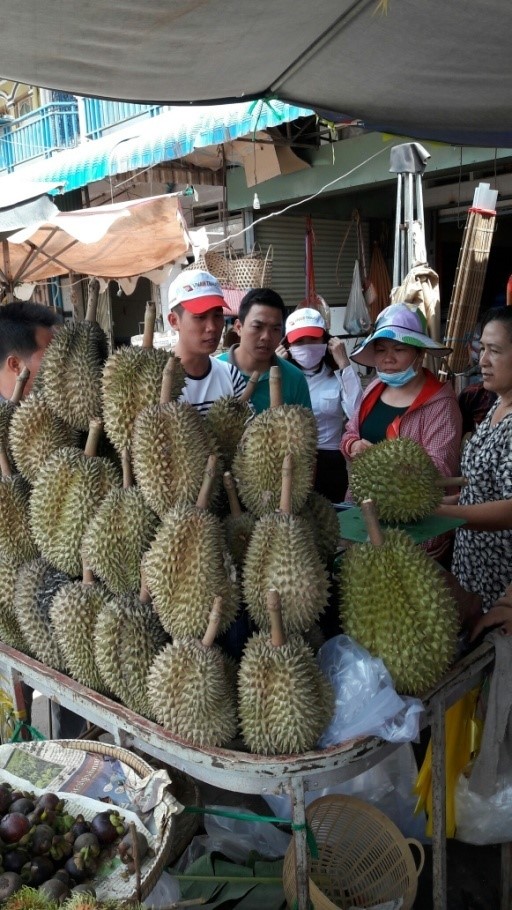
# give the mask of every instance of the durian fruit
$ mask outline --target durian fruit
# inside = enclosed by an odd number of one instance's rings
[[[312,490],[308,496],[304,506],[298,515],[307,520],[312,527],[315,541],[319,554],[323,562],[330,564],[339,548],[340,534],[340,529],[336,510],[330,501],[324,496]]]
[[[29,506],[30,488],[26,481],[19,475],[12,475],[5,448],[0,443],[0,468],[1,472],[0,483],[0,556],[6,559],[10,559],[20,564],[35,558],[38,554],[37,546],[30,529]]]
[[[146,305],[142,348],[126,346],[122,347],[109,356],[105,364],[102,376],[103,415],[106,434],[119,453],[130,446],[134,422],[138,413],[147,407],[157,406],[159,402],[163,372],[166,364],[170,359],[174,364],[170,400],[175,400],[180,396],[185,385],[185,375],[179,359],[173,354],[161,349],[157,350],[153,347],[153,343],[156,309],[154,302],[149,301]]]
[[[174,638],[189,636],[200,637],[205,633],[212,602],[217,595],[223,597],[223,612],[220,631],[224,631],[236,617],[239,597],[235,568],[226,547],[222,526],[218,518],[207,510],[216,473],[216,456],[212,455],[208,460],[202,486],[195,506],[183,502],[169,510],[150,547],[143,558],[143,567],[154,606],[166,631]]]
[[[123,703],[138,714],[153,719],[153,714],[147,695],[147,675],[154,660],[168,641],[167,637],[152,607],[147,589],[143,579],[140,594],[131,593],[112,598],[103,606],[97,618],[94,635],[94,650],[96,662],[105,686]]]
[[[222,597],[217,597],[211,611],[207,629],[201,641],[189,636],[175,640],[166,646],[155,659],[148,675],[148,698],[156,720],[177,737],[201,747],[218,747],[226,745],[235,737],[237,729],[236,691],[232,677],[221,649],[214,644],[222,619]]]
[[[52,627],[49,612],[52,599],[62,585],[68,582],[69,578],[65,573],[57,571],[44,559],[39,558],[21,566],[16,579],[13,606],[15,614],[28,648],[28,653],[34,656],[43,663],[53,668],[66,671],[65,663]]]
[[[23,652],[28,649],[14,611],[14,593],[19,566],[17,561],[0,558],[0,642]]]
[[[89,294],[85,320],[79,323],[65,324],[59,327],[45,353],[38,376],[45,401],[60,418],[77,430],[88,430],[90,419],[101,417],[102,410],[101,393],[101,374],[108,351],[107,337],[96,320],[99,292],[99,280],[94,278],[89,280]]]
[[[268,590],[272,588],[279,592],[285,633],[308,630],[327,606],[329,590],[328,573],[319,556],[311,526],[304,518],[291,514],[292,491],[295,464],[290,453],[282,461],[282,491],[279,511],[259,519],[254,529],[246,554],[243,582],[243,594],[250,616],[260,628],[268,628],[269,616],[267,605]]]
[[[247,509],[259,517],[273,511],[278,508],[281,486],[281,467],[284,455],[290,452],[294,457],[295,474],[292,506],[295,513],[302,508],[312,487],[316,461],[317,441],[316,423],[312,410],[299,406],[282,404],[281,388],[279,367],[270,367],[270,408],[257,415],[249,424],[241,440],[232,468],[241,500]]]
[[[409,438],[401,437],[395,439],[385,440],[370,447],[352,461],[350,487],[355,502],[359,504],[367,498],[373,501],[380,520],[387,522],[407,522],[419,520],[432,513],[440,503],[443,495],[442,488],[446,481],[439,473],[432,460],[423,447]]]
[[[25,367],[16,378],[15,385],[11,398],[0,402],[0,445],[3,445],[10,463],[13,467],[14,461],[9,442],[9,435],[11,420],[23,396],[24,389],[30,375],[29,369]]]
[[[30,503],[31,525],[34,538],[44,557],[58,569],[75,578],[82,574],[81,546],[83,535],[91,519],[96,513],[103,500],[112,489],[119,486],[119,477],[112,463],[95,455],[98,440],[102,428],[101,421],[92,420],[85,452],[72,447],[65,447],[51,455],[41,469],[34,484]]]
[[[133,478],[128,450],[124,449],[122,457],[123,471],[123,489],[113,489],[105,498],[87,526],[82,542],[82,551],[88,565],[96,576],[103,581],[110,591],[116,594],[129,593],[140,588],[140,563],[143,554],[147,549],[156,532],[159,522],[158,518],[146,503],[139,489],[133,486]]]
[[[238,498],[234,478],[230,472],[224,472],[223,481],[230,507],[230,514],[223,521],[228,549],[238,570],[242,570],[248,546],[255,526],[256,520],[252,514],[242,510]]]
[[[174,372],[176,368],[175,359],[167,361],[163,374],[160,404],[144,408],[135,419],[132,441],[132,462],[137,483],[148,505],[161,519],[178,501],[195,502],[200,490],[202,475],[212,448],[203,417],[189,403],[170,401]]]
[[[205,418],[207,426],[213,434],[223,459],[224,466],[230,469],[239,444],[249,422],[254,418],[255,414],[249,403],[251,397],[255,389],[260,374],[256,370],[251,375],[242,394],[238,397],[230,396],[224,396],[214,401]]]
[[[9,434],[9,443],[17,470],[31,483],[34,482],[40,469],[50,455],[62,447],[76,445],[78,441],[78,433],[67,424],[52,411],[40,393],[32,392],[19,406],[12,416]]]
[[[371,543],[356,544],[345,553],[340,574],[340,612],[344,631],[374,655],[382,659],[392,677],[397,691],[417,695],[423,694],[441,678],[454,659],[458,629],[458,610],[436,563],[400,529],[390,529],[382,533],[371,501],[365,501],[362,505]]]
[[[56,639],[65,664],[71,676],[81,684],[99,692],[108,692],[96,664],[94,652],[94,632],[98,615],[109,598],[108,593],[104,587],[94,581],[93,573],[84,561],[82,581],[71,581],[61,586],[51,601],[49,615]]]
[[[282,624],[279,593],[271,588],[267,595],[267,607],[269,614],[270,635],[266,632],[257,633],[247,642],[238,673],[238,709],[243,739],[250,751],[266,755],[302,753],[314,748],[321,733],[330,720],[334,704],[334,696],[330,685],[320,672],[311,649],[300,635],[292,635],[286,640]]]

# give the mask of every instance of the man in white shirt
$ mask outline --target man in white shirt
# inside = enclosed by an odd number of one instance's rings
[[[179,357],[186,375],[186,386],[181,399],[191,404],[202,414],[206,414],[215,400],[226,395],[238,397],[245,387],[245,380],[236,366],[211,357],[218,347],[224,326],[224,297],[217,279],[209,273],[201,270],[184,270],[172,283],[169,289],[169,322],[172,329],[179,333],[179,339],[174,352]]]

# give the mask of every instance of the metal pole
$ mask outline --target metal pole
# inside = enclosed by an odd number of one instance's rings
[[[445,760],[445,700],[441,696],[433,703],[432,730],[432,823],[433,901],[433,910],[447,910],[447,872],[446,849],[446,793]]]
[[[401,239],[402,233],[400,227],[401,221],[402,188],[403,174],[397,173],[397,194],[396,205],[395,228],[394,256],[393,269],[393,287],[397,287],[400,283],[400,259]]]

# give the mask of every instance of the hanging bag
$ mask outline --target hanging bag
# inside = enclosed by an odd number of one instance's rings
[[[377,292],[368,274],[366,264],[364,242],[360,217],[356,209],[355,216],[357,227],[358,251],[358,256],[361,268],[361,279],[363,292],[367,308],[371,314],[372,308],[377,298]]]
[[[344,320],[344,328],[347,333],[355,336],[367,334],[370,329],[371,324],[371,320],[364,296],[361,280],[359,261],[356,259],[354,265],[352,284]]]

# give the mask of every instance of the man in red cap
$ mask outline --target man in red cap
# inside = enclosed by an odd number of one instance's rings
[[[180,335],[174,353],[180,357],[186,376],[186,385],[182,398],[205,415],[215,400],[223,396],[239,396],[245,387],[245,380],[236,366],[211,357],[218,348],[224,325],[224,299],[221,288],[216,278],[209,273],[201,270],[184,270],[173,282],[169,289],[169,324]]]

